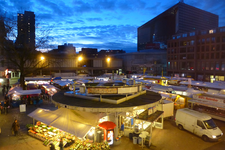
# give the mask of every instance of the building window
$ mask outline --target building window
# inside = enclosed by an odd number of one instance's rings
[[[209,70],[209,62],[206,62],[206,64],[205,69],[208,70]]]
[[[210,42],[210,38],[207,38],[206,41],[206,43],[209,43]]]
[[[212,37],[211,40],[212,43],[216,42],[215,41],[215,37]]]
[[[215,70],[218,71],[219,71],[219,62],[216,62],[216,66]]]
[[[200,52],[200,46],[197,47],[197,52]]]
[[[225,42],[225,36],[222,37],[222,42]]]
[[[221,67],[221,71],[225,71],[225,62],[222,62]]]
[[[203,52],[205,51],[205,47],[203,45],[201,48],[202,53]]]
[[[222,45],[222,50],[225,50],[225,44]]]
[[[170,62],[168,62],[168,66],[167,64],[168,69],[170,69]]]
[[[223,52],[221,56],[222,60],[223,59],[225,58],[225,53]]]
[[[211,62],[211,70],[214,70],[214,62]]]
[[[185,33],[181,36],[183,37],[187,37],[187,33]]]
[[[197,62],[197,70],[201,70],[201,62],[199,62],[201,61]]]
[[[206,70],[205,69],[205,62],[202,62],[202,66],[200,67],[202,67],[202,71]]]
[[[209,51],[209,46],[207,44],[206,48],[206,51]]]
[[[182,36],[178,35],[177,38],[178,39]]]
[[[220,32],[225,32],[225,28],[220,28]]]
[[[219,51],[220,49],[220,45],[216,45],[216,51]]]
[[[200,59],[200,54],[197,54],[197,59]]]
[[[206,59],[209,59],[209,53],[206,53]]]
[[[190,36],[194,36],[195,34],[195,32],[190,32]]]
[[[220,53],[216,53],[216,59],[219,59],[220,57]]]
[[[190,45],[194,45],[195,41],[193,40],[191,40],[190,43]]]
[[[214,29],[210,30],[209,29],[209,34],[217,33],[216,32],[216,30]]]
[[[175,35],[174,37],[173,35],[172,39],[176,39]]]
[[[202,39],[202,44],[204,44],[205,43],[205,39]]]
[[[217,43],[221,42],[220,41],[220,37],[217,37],[216,40]]]
[[[201,54],[201,59],[204,59],[204,54],[205,53]]]
[[[215,51],[215,46],[213,44],[211,47],[211,51]]]
[[[207,31],[201,31],[201,35],[207,34]]]
[[[211,59],[214,59],[214,53],[211,53]]]

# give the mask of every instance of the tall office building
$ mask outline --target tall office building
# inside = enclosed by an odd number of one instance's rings
[[[35,16],[34,12],[27,11],[23,14],[18,13],[17,18],[17,25],[18,33],[16,43],[21,46],[28,46],[34,50],[35,48]]]
[[[218,15],[213,14],[211,13],[197,8],[186,4],[181,1],[154,18],[138,28],[138,41],[137,43],[138,51],[142,50],[155,48],[159,48],[159,43],[162,43],[166,45],[167,41],[168,40],[172,38],[172,35],[181,33],[185,32],[189,32],[195,30],[201,30],[210,29],[218,27]]]

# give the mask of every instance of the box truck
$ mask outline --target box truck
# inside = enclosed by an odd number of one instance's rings
[[[196,111],[186,108],[182,108],[184,109],[178,109],[175,116],[175,120],[176,124],[180,130],[182,130],[184,129],[193,133],[200,137],[205,141],[213,140],[217,140],[222,137],[223,133],[222,132],[216,125],[210,116],[206,114]]]

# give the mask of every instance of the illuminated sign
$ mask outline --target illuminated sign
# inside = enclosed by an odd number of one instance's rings
[[[117,88],[95,88],[91,87],[93,88],[88,88],[88,94],[117,94],[118,92]]]

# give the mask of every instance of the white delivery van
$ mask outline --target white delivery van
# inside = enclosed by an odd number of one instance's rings
[[[218,128],[210,116],[206,114],[193,110],[186,108],[182,108],[184,109],[178,109],[175,116],[175,121],[178,128],[182,130],[183,129],[187,130],[201,137],[204,141],[213,140],[217,140],[223,135],[222,131]]]

